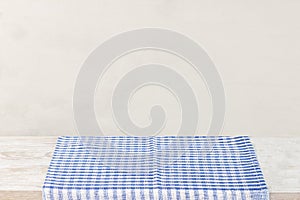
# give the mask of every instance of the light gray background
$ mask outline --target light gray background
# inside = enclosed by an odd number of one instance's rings
[[[227,135],[284,136],[294,136],[300,134],[300,83],[299,79],[300,69],[300,1],[273,1],[269,0],[257,1],[184,1],[154,0],[114,1],[110,0],[98,1],[64,1],[52,0],[40,1],[30,0],[8,1],[0,0],[0,135],[69,135],[75,133],[72,109],[72,95],[75,81],[81,65],[91,51],[102,42],[113,35],[125,31],[145,27],[161,27],[181,32],[201,44],[215,63],[223,79],[227,97],[226,118],[223,134]],[[151,62],[166,63],[185,76],[197,93],[202,115],[200,132],[204,132],[208,126],[211,112],[209,97],[201,80],[185,62],[164,53],[150,52],[138,52],[120,60],[107,72],[97,90],[95,107],[99,122],[108,133],[119,133],[111,117],[110,100],[113,87],[122,76],[132,67]],[[132,118],[137,124],[146,125],[149,121],[147,114],[152,104],[160,103],[164,105],[169,114],[166,128],[163,133],[171,134],[179,128],[180,114],[176,100],[167,92],[158,87],[149,87],[137,94],[130,105]]]

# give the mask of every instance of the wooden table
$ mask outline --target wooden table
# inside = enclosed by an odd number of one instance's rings
[[[0,137],[0,199],[8,200],[13,199],[33,200],[42,198],[41,188],[43,183],[56,141],[57,137]],[[280,200],[287,200],[291,199],[296,200],[300,200],[300,137],[295,138],[272,137],[251,138],[255,147],[270,193],[271,199]]]

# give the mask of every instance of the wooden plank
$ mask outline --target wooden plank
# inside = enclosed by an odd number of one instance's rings
[[[8,200],[13,199],[42,199],[41,189],[56,142],[57,137],[27,137],[0,137],[0,200],[4,199]],[[296,138],[260,137],[262,138],[252,138],[257,154],[261,166],[270,191],[270,198],[276,200],[290,200],[300,199],[300,137]]]
[[[42,199],[42,192],[40,191],[7,191],[0,191],[0,200],[37,200]]]
[[[55,137],[1,137],[0,140],[0,191],[40,191],[47,171],[48,166],[50,162],[57,138]]]
[[[300,198],[299,193],[295,193],[285,192],[281,193],[275,192],[271,192],[270,196],[270,200],[299,200]]]
[[[266,137],[262,138],[251,138],[252,142],[256,150],[256,153],[270,192],[273,193],[282,193],[280,194],[288,193],[286,194],[294,193],[298,194],[298,199],[300,199],[300,137],[289,138],[279,137]]]

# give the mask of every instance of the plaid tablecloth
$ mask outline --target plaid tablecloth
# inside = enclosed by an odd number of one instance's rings
[[[112,199],[134,199],[138,200],[155,199],[252,199],[269,199],[268,191],[252,145],[247,136],[231,137],[207,137],[203,136],[187,137],[174,137],[170,136],[158,137],[93,137],[91,144],[97,147],[97,151],[91,151],[85,147],[87,142],[82,143],[79,137],[59,137],[46,177],[43,188],[43,199],[51,200],[66,199],[72,200],[79,199],[107,200]]]

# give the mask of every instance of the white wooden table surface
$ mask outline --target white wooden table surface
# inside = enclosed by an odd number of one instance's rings
[[[0,137],[0,199],[21,199],[25,200],[30,199],[42,199],[41,189],[54,148],[57,137]],[[270,198],[278,200],[280,199],[285,200],[294,199],[300,200],[300,137],[294,138],[264,137],[262,138],[252,138],[252,140],[270,192]]]

